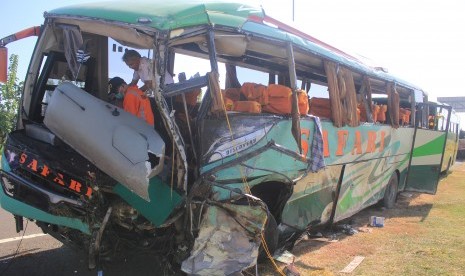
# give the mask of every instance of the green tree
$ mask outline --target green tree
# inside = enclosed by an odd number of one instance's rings
[[[3,145],[9,132],[14,129],[15,124],[17,120],[19,103],[21,93],[22,89],[23,83],[18,83],[17,73],[18,61],[18,56],[13,54],[9,58],[10,65],[8,69],[8,79],[6,84],[0,84],[0,149],[3,149]]]

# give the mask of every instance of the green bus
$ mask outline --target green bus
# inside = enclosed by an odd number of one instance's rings
[[[313,228],[338,222],[379,201],[392,208],[400,191],[435,193],[442,168],[453,164],[456,148],[448,146],[450,136],[457,134],[457,122],[450,119],[454,111],[448,106],[430,102],[422,89],[388,73],[386,69],[370,66],[353,56],[266,15],[262,8],[229,1],[156,1],[146,2],[113,2],[91,3],[60,8],[45,13],[44,24],[4,38],[0,44],[1,72],[6,72],[7,43],[32,35],[39,36],[24,81],[16,129],[9,134],[1,158],[0,205],[15,216],[17,232],[23,229],[23,218],[34,220],[45,232],[61,241],[73,244],[89,253],[89,268],[95,268],[98,260],[144,248],[148,254],[159,254],[178,264],[185,273],[199,275],[230,275],[255,265],[258,259],[270,256],[277,250],[289,246],[303,233]],[[121,74],[122,54],[129,49],[137,50],[151,60],[153,86],[148,91],[155,119],[154,128],[108,100],[108,79]]]

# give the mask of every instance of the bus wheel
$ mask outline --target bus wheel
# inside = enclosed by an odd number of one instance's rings
[[[271,213],[268,213],[268,218],[264,229],[263,236],[265,242],[269,252],[272,257],[277,248],[278,244],[278,234],[277,223],[274,217]],[[267,259],[268,255],[264,248],[263,244],[260,244],[258,259],[261,262]],[[262,242],[263,243],[263,239]]]
[[[384,195],[383,202],[383,206],[389,209],[393,208],[395,204],[397,198],[398,186],[398,181],[396,173],[393,173],[386,188]]]

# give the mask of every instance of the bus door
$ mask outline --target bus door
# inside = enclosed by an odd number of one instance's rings
[[[435,194],[439,180],[444,154],[451,111],[451,107],[434,103],[419,103],[417,106],[417,111],[415,119],[415,127],[411,152],[409,163],[409,167],[405,189],[407,191],[414,191],[426,193]],[[445,127],[445,129],[438,128],[438,120],[444,116],[439,111],[444,109],[448,109]]]

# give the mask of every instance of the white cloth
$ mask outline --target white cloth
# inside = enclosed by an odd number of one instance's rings
[[[153,81],[152,65],[152,61],[149,59],[145,57],[141,57],[140,62],[140,64],[138,70],[134,70],[133,79],[134,80],[140,80],[145,83],[145,81]],[[174,83],[173,77],[166,71],[165,72],[165,84],[169,84]]]
[[[141,57],[139,66],[138,70],[134,70],[133,76],[133,80],[139,80],[139,78],[142,82],[149,81],[153,81],[152,64],[151,60],[145,57]]]
[[[165,71],[165,84],[169,84],[174,83],[174,79],[173,78],[168,72],[169,71]]]

